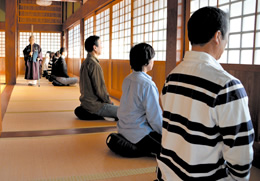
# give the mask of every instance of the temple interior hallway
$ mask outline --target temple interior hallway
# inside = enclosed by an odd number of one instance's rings
[[[73,111],[79,104],[79,89],[78,85],[69,87],[55,87],[49,82],[42,77],[40,87],[36,86],[28,86],[23,77],[19,76],[16,84],[13,89],[3,122],[3,130],[0,140],[0,181],[19,181],[38,180],[45,181],[58,180],[62,181],[77,180],[97,180],[120,181],[153,181],[156,177],[155,171],[156,167],[156,162],[154,158],[137,158],[133,159],[123,158],[112,153],[107,147],[105,142],[109,133],[116,131],[116,123],[107,121],[81,121],[76,118]],[[251,181],[259,181],[260,173],[260,169],[252,168]],[[113,100],[117,106],[119,101]]]

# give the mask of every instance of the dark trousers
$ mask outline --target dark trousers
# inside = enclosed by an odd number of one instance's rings
[[[161,138],[162,136],[156,132],[151,132],[150,134],[146,136],[141,140],[138,143],[134,144],[129,141],[120,134],[115,133],[111,133],[107,138],[106,142],[109,148],[114,152],[124,157],[138,157],[159,155],[161,148]]]
[[[75,114],[79,119],[84,120],[104,120],[104,118],[98,115],[89,113],[87,110],[86,110],[81,106],[77,107],[74,111]]]
[[[154,132],[150,132],[150,134],[146,136],[141,140],[137,143],[135,144],[139,150],[142,150],[145,154],[149,155],[148,156],[152,154],[153,155],[158,155],[160,153],[161,149],[161,141],[162,135],[158,133],[153,131]]]

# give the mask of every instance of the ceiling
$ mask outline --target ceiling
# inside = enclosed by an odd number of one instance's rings
[[[67,2],[82,2],[82,0],[52,0],[51,1]],[[50,1],[50,0],[45,0],[48,1]],[[42,1],[46,1],[44,0],[42,0]]]

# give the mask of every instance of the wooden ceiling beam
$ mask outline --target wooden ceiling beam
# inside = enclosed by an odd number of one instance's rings
[[[82,0],[51,0],[53,1],[66,2],[78,2],[82,3]]]

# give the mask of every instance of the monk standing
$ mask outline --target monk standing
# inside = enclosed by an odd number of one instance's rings
[[[30,44],[28,46],[27,45],[23,51],[25,63],[26,70],[25,73],[25,78],[27,81],[29,86],[32,86],[37,84],[37,80],[40,79],[40,73],[39,75],[41,60],[42,62],[42,53],[41,48],[37,43],[36,45],[34,36],[30,36],[29,40]]]

